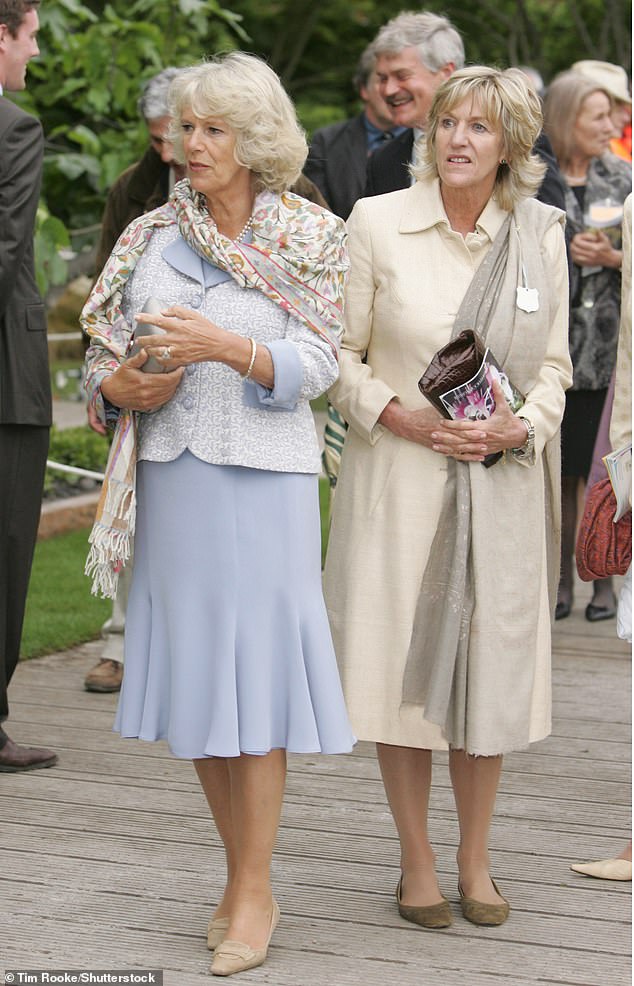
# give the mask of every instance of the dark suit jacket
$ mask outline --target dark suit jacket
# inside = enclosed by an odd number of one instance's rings
[[[364,196],[369,197],[405,188],[411,186],[411,178],[408,169],[411,159],[414,140],[413,130],[408,129],[374,153],[367,163],[367,172]]]
[[[128,225],[133,220],[165,203],[169,193],[169,165],[165,164],[153,148],[149,147],[141,159],[126,169],[116,180],[109,191],[103,216],[100,241],[97,250],[95,266],[96,274],[100,273],[121,234]]]
[[[51,425],[51,398],[45,308],[37,288],[34,272],[33,241],[34,225],[40,190],[43,153],[43,137],[40,122],[5,98],[0,96],[0,424],[12,424],[46,426]]]
[[[346,220],[356,200],[363,195],[366,181],[366,167],[368,158],[367,145],[367,138],[363,115],[316,130],[311,143],[308,157],[304,170],[305,175],[316,184],[334,213]]]
[[[413,130],[408,130],[375,153],[369,160],[367,166],[367,181],[364,196],[371,196],[385,193],[408,187],[411,183],[408,167],[411,159],[413,144]],[[565,211],[565,186],[549,140],[542,132],[534,145],[534,152],[539,155],[547,166],[547,171],[536,196],[541,201]]]

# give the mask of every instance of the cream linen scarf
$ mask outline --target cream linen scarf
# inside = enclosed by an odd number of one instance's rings
[[[504,616],[483,613],[478,587],[489,577],[486,569],[474,571],[472,543],[476,530],[479,544],[490,545],[489,566],[518,566],[526,533],[517,497],[526,497],[532,469],[502,460],[487,470],[479,463],[460,463],[450,456],[441,515],[422,582],[403,680],[403,702],[424,705],[424,718],[439,725],[452,748],[470,750],[468,717],[480,714],[477,667],[469,667],[471,623],[475,607],[480,605],[479,619],[486,624]],[[528,394],[536,381],[543,362],[556,300],[549,286],[549,273],[540,249],[546,229],[562,219],[562,213],[526,199],[508,216],[474,277],[455,320],[452,339],[466,328],[474,329],[522,392]],[[518,681],[513,681],[514,660],[505,660],[509,648],[517,650],[517,636],[511,631],[507,640],[502,629],[497,635],[491,662],[499,661],[499,687],[508,687],[509,714],[527,720],[526,695],[519,696],[514,707]],[[543,457],[547,525],[557,516],[559,477],[558,467],[559,435],[548,444]],[[516,307],[516,288],[522,284],[522,264],[527,272],[528,285],[539,292],[540,310],[529,314]],[[550,594],[556,593],[559,557],[557,544],[552,544],[548,564]],[[535,607],[531,633],[536,634],[538,596],[536,587],[528,588],[523,604]],[[526,638],[526,653],[531,653],[531,640]],[[528,538],[539,536],[536,530],[528,532]]]

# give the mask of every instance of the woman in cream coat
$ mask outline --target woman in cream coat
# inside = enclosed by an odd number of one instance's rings
[[[519,71],[472,67],[457,72],[438,89],[430,115],[426,157],[411,188],[358,202],[349,221],[351,266],[339,379],[328,396],[349,423],[335,500],[325,576],[326,598],[350,716],[357,738],[376,742],[384,783],[401,842],[401,876],[396,893],[401,916],[427,927],[445,927],[452,922],[448,901],[440,894],[427,828],[432,749],[447,749],[461,832],[458,861],[462,914],[476,924],[501,924],[510,909],[489,876],[488,839],[503,754],[544,738],[550,731],[550,623],[556,595],[559,524],[559,428],[571,372],[567,343],[568,288],[562,213],[531,198],[544,171],[530,151],[541,126],[540,105]],[[432,357],[470,317],[527,401],[515,416],[494,384],[497,409],[487,422],[445,421],[421,395],[416,384]],[[475,274],[502,250],[502,285],[493,286],[494,273],[456,319]],[[461,528],[466,530],[460,550],[443,574],[436,562]],[[483,456],[500,450],[505,459],[485,470]],[[496,291],[492,315],[482,316],[483,308]]]

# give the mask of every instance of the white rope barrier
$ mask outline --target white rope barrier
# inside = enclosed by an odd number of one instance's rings
[[[58,342],[70,340],[81,340],[83,337],[83,333],[80,331],[77,332],[57,333],[48,334],[47,338],[49,342]]]
[[[74,467],[48,460],[46,461],[47,468],[49,468],[60,471],[79,475],[101,481],[104,481],[104,474],[88,470],[78,467]]]

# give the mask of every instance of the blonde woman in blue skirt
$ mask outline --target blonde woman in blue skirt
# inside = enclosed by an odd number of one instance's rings
[[[125,672],[115,726],[122,736],[167,741],[176,756],[192,759],[225,848],[228,880],[208,927],[208,945],[215,950],[211,972],[222,977],[262,964],[279,917],[269,878],[284,789],[287,752],[347,753],[354,743],[343,700],[321,589],[318,486],[319,450],[309,401],[327,389],[337,377],[341,303],[347,265],[344,225],[338,218],[286,190],[299,175],[307,149],[292,106],[275,73],[256,57],[234,53],[182,72],[169,91],[174,140],[187,172],[165,206],[133,222],[121,236],[84,310],[81,320],[92,341],[87,356],[89,394],[98,415],[117,424],[88,563],[95,589],[111,595],[136,523],[134,569],[126,623]],[[166,334],[144,338],[144,349],[129,357],[134,321],[156,324]],[[140,315],[149,297],[159,298],[162,315]],[[147,360],[164,373],[143,372]]]

